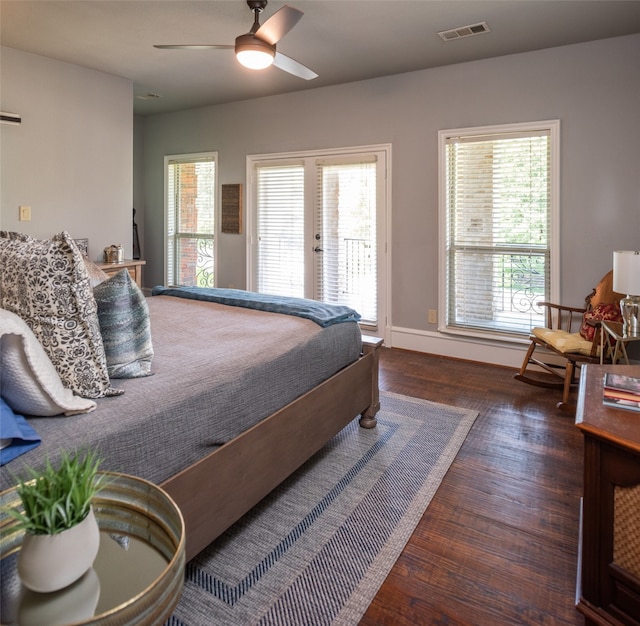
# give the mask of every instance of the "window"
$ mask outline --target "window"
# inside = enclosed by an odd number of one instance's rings
[[[214,261],[215,208],[216,188],[216,167],[217,157],[215,153],[165,156],[166,202],[166,284],[170,286],[188,286],[211,287],[215,286]]]
[[[385,227],[387,199],[386,164],[388,160],[388,148],[373,147],[341,151],[249,158],[252,186],[249,197],[253,199],[249,228],[253,235],[251,250],[249,286],[259,292],[310,298],[325,302],[350,306],[360,313],[363,325],[376,329],[381,315],[381,294],[385,294],[383,264]]]
[[[444,131],[439,132],[440,167],[441,267],[441,319],[445,319],[447,330],[478,334],[495,333],[514,336],[528,334],[532,326],[544,324],[543,313],[535,303],[555,298],[557,289],[556,245],[557,229],[558,143],[559,121]]]

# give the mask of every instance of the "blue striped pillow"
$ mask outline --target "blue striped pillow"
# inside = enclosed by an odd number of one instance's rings
[[[151,375],[151,362],[154,354],[153,350],[148,306],[144,295],[127,270],[124,269],[96,286],[93,291],[97,306],[99,324],[106,356],[109,378],[133,378]]]

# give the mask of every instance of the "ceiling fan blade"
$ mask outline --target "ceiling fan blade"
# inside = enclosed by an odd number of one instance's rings
[[[266,21],[261,26],[254,34],[261,39],[268,42],[269,44],[274,45],[296,25],[303,15],[303,12],[287,5],[283,7],[275,13]]]
[[[284,71],[303,79],[307,80],[311,80],[317,77],[318,75],[310,69],[291,58],[279,52],[276,52],[274,59],[273,65]]]
[[[170,44],[166,45],[154,45],[155,48],[162,49],[190,49],[194,50],[215,49],[234,49],[234,45],[214,44]]]

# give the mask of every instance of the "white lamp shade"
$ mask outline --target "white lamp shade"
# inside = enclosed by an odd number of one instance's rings
[[[640,251],[614,251],[613,256],[613,288],[615,292],[623,294],[636,296],[640,295]]]
[[[274,55],[268,51],[251,49],[245,49],[237,52],[236,55],[239,62],[247,68],[257,70],[266,68],[273,64],[274,60]]]

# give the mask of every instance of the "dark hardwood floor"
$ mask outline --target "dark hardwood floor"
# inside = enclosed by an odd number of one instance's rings
[[[460,451],[404,551],[361,621],[362,626],[435,624],[441,626],[466,625],[496,626],[507,625],[581,625],[585,622],[575,608],[579,515],[579,503],[582,485],[582,439],[572,416],[554,408],[562,392],[533,387],[512,379],[516,370],[392,349],[382,349],[380,389],[479,411],[478,417]]]

